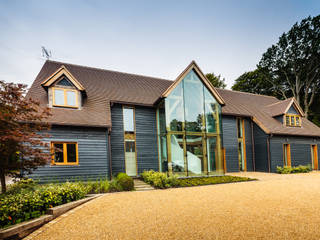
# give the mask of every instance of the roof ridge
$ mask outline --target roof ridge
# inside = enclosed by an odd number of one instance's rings
[[[130,73],[120,71],[105,69],[103,68],[93,67],[77,64],[70,63],[58,61],[52,60],[46,60],[46,62],[50,62],[67,65],[71,65],[72,66],[85,68],[94,70],[105,71],[111,72],[124,74],[128,75],[132,75],[136,76],[150,78],[165,81],[169,82],[173,82],[173,80],[166,79],[157,77],[149,76],[140,74]]]
[[[292,101],[293,97],[289,98],[288,98],[284,100],[279,100],[279,102],[273,103],[265,106],[267,107],[282,103],[289,100]]]
[[[274,96],[265,95],[261,94],[257,94],[248,92],[236,91],[238,90],[224,89],[215,87],[216,89],[224,91],[236,92],[239,93],[252,95],[264,97],[268,97],[277,99],[277,100],[282,101],[278,99],[277,98]]]

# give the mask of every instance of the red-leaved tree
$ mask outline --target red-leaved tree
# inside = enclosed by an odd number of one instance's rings
[[[51,156],[47,143],[43,142],[43,138],[48,136],[41,131],[45,131],[49,129],[49,124],[44,121],[50,116],[49,108],[40,108],[39,102],[25,98],[27,86],[22,84],[7,83],[3,81],[0,81],[0,176],[2,193],[6,192],[6,187],[5,176],[7,175],[13,177],[21,177],[21,172],[30,173],[39,166],[44,165],[50,160]]]

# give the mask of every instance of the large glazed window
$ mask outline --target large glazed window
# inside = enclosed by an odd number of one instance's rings
[[[162,171],[186,176],[203,175],[219,175],[223,173],[223,162],[221,152],[221,107],[211,93],[206,87],[195,71],[191,70],[177,85],[167,97],[159,105],[157,110],[158,130],[159,156],[159,164]]]
[[[124,107],[123,110],[123,114],[124,130],[126,132],[134,132],[134,109],[132,108]]]
[[[185,78],[183,81],[184,83],[184,92],[185,106],[186,132],[201,132],[203,129],[203,119],[204,113],[203,100],[203,85],[202,83],[195,73],[195,72],[191,71]]]

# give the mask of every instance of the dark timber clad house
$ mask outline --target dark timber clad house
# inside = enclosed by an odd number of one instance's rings
[[[277,166],[290,166],[312,164],[314,169],[318,169],[318,145],[320,141],[320,129],[304,117],[304,113],[294,98],[281,101],[273,97],[213,88],[194,61],[173,81],[88,67],[52,61],[47,61],[36,78],[27,96],[39,100],[42,106],[49,106],[52,110],[52,115],[48,121],[52,124],[49,138],[44,140],[49,142],[54,156],[51,163],[37,169],[32,176],[43,181],[62,180],[77,178],[90,179],[114,175],[119,172],[125,172],[131,176],[138,176],[142,171],[152,169],[186,176],[209,175],[221,175],[225,172],[252,171],[274,172]]]

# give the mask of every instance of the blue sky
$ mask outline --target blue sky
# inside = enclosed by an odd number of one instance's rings
[[[203,72],[214,72],[225,77],[229,89],[232,85],[234,80],[244,72],[253,70],[268,47],[277,42],[278,37],[284,32],[289,30],[294,23],[310,15],[314,16],[320,13],[320,1],[296,0],[277,0],[207,1],[157,0],[115,1],[83,1],[79,0],[51,1],[30,1],[0,0],[0,79],[12,82],[22,82],[30,85],[40,70],[45,60],[41,56],[41,45],[52,51],[52,60],[60,61],[126,72],[146,75],[169,79],[175,79],[178,75],[192,60],[196,60]]]

